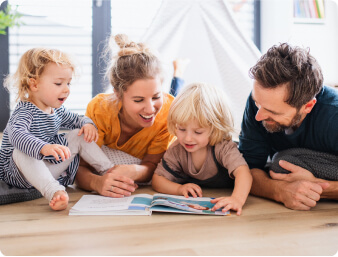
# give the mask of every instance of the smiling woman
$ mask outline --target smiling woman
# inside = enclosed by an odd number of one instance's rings
[[[99,176],[90,172],[90,168],[84,163],[80,166],[77,176],[77,184],[85,190],[94,190],[104,196],[117,197],[129,196],[137,187],[137,183],[124,183],[130,178],[135,182],[149,182],[157,165],[168,146],[172,138],[167,130],[167,116],[170,105],[173,100],[173,96],[162,92],[163,75],[161,62],[155,54],[144,44],[130,41],[126,35],[118,35],[111,38],[120,48],[117,54],[110,57],[110,64],[107,70],[107,76],[113,88],[113,94],[99,94],[88,105],[86,115],[92,119],[98,128],[99,136],[97,143],[100,147],[104,145],[112,149],[119,150],[142,160],[140,164],[116,165],[109,173]],[[174,83],[182,83],[182,79],[174,78]]]

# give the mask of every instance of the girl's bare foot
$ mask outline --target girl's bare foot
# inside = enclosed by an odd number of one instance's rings
[[[57,191],[54,195],[52,199],[49,204],[50,207],[54,210],[63,210],[67,208],[69,199],[67,192],[63,191]]]

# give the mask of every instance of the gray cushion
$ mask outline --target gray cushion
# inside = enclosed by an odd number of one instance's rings
[[[270,169],[277,173],[290,173],[279,165],[279,160],[284,160],[296,165],[304,168],[310,171],[315,177],[327,180],[338,181],[338,155],[315,151],[303,148],[294,148],[279,152],[274,155]]]
[[[8,204],[11,203],[27,201],[37,199],[42,197],[41,193],[37,190],[35,188],[29,189],[22,189],[11,186],[5,183],[4,181],[0,180],[0,205]]]

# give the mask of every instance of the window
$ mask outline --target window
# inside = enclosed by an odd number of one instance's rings
[[[102,28],[98,25],[93,31],[93,8],[97,5],[108,3],[109,0],[30,0],[9,0],[9,3],[21,13],[23,14],[22,20],[24,24],[19,27],[10,28],[8,33],[9,43],[9,73],[15,72],[19,60],[23,53],[27,50],[34,47],[52,47],[57,48],[74,55],[78,65],[79,71],[79,76],[73,79],[70,96],[64,105],[73,111],[84,114],[87,104],[91,99],[93,94],[102,91],[99,80],[100,78],[95,71],[93,76],[93,66],[97,65],[92,60],[93,50],[95,48],[97,36],[93,39],[92,32]],[[132,40],[138,41],[148,29],[162,3],[162,0],[110,0],[111,8],[111,30],[112,34],[123,33],[128,34]],[[233,10],[235,19],[239,21],[239,26],[243,29],[248,38],[255,39],[254,23],[255,13],[255,2],[260,0],[225,0]],[[13,110],[15,105],[15,94],[10,95],[11,104],[10,109]],[[6,124],[7,115],[0,118],[1,123]],[[99,17],[103,23],[105,17]]]
[[[92,0],[74,0],[70,1],[64,0],[37,0],[33,1],[19,0],[10,0],[9,2],[13,7],[17,6],[19,12],[23,14],[22,20],[24,24],[20,27],[10,28],[9,34],[10,74],[14,73],[17,68],[18,62],[23,53],[29,49],[35,47],[42,47],[57,48],[66,52],[74,56],[79,72],[79,76],[73,78],[70,97],[66,102],[65,106],[73,111],[84,114],[87,103],[91,100],[92,82]],[[15,103],[15,95],[11,93],[11,110],[13,110]]]

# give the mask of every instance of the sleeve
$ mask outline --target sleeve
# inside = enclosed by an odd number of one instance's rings
[[[74,113],[63,107],[62,117],[61,128],[70,129],[82,128],[83,125],[87,124],[91,124],[95,126],[94,122],[89,118],[83,115],[81,115]]]
[[[158,154],[162,153],[166,151],[169,145],[169,144],[173,138],[173,137],[168,131],[167,126],[164,126],[157,134],[153,139],[150,144],[147,151],[147,154]]]
[[[216,145],[215,149],[216,157],[219,162],[223,167],[227,168],[229,175],[233,178],[232,174],[234,170],[243,165],[247,165],[247,164],[241,153],[239,151],[237,147],[237,144],[232,141],[224,141],[224,142],[217,145]]]
[[[181,78],[177,77],[173,77],[171,82],[170,91],[169,93],[174,96],[176,97],[180,90],[183,86],[184,84],[184,80]]]
[[[10,143],[16,148],[29,156],[39,160],[43,159],[43,155],[40,152],[43,146],[47,144],[47,143],[38,138],[34,136],[30,133],[30,127],[33,119],[33,115],[30,111],[23,108],[19,108],[12,115],[8,123],[8,134]]]
[[[93,122],[96,126],[98,130],[99,138],[97,142],[96,142],[99,147],[103,147],[102,146],[104,143],[105,132],[102,127],[100,122],[97,120],[97,116],[95,114],[94,109],[95,111],[96,102],[97,102],[95,97],[88,105],[86,111],[85,115],[93,121]]]
[[[183,174],[183,172],[182,168],[180,164],[180,159],[178,155],[175,151],[176,147],[170,147],[166,152],[163,157],[161,161],[158,165],[155,171],[155,174],[162,176],[173,182],[181,184],[185,182],[185,180],[174,175],[173,174],[177,173],[179,177],[179,174]]]
[[[258,110],[254,103],[250,94],[247,101],[244,113],[241,127],[241,131],[239,137],[239,149],[250,168],[255,168],[264,169],[268,157],[270,153],[270,148],[271,148],[267,134],[265,129],[260,122],[255,121],[255,116]]]
[[[330,119],[330,121],[328,123],[328,129],[326,133],[324,133],[326,136],[326,145],[328,145],[330,150],[330,153],[332,153],[336,155],[338,155],[338,135],[337,131],[338,125],[338,113],[335,113],[337,114],[331,116]]]

